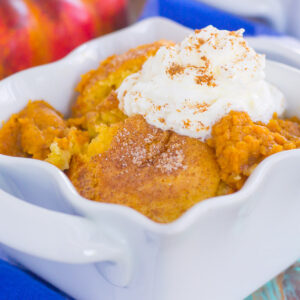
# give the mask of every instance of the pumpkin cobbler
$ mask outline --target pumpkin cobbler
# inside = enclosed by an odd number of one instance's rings
[[[101,62],[98,68],[83,75],[76,89],[78,96],[73,104],[70,118],[64,118],[60,112],[42,100],[32,101],[21,111],[11,116],[3,125],[0,131],[0,154],[32,158],[49,162],[65,172],[82,197],[95,201],[125,205],[135,209],[156,222],[165,223],[173,221],[199,201],[215,196],[228,194],[239,190],[255,168],[263,159],[278,152],[300,147],[300,121],[296,118],[286,119],[282,117],[282,104],[279,100],[267,109],[269,117],[258,104],[250,101],[249,90],[245,89],[247,79],[241,72],[253,67],[256,73],[261,59],[243,40],[241,32],[218,31],[212,26],[192,34],[179,46],[167,41],[159,41],[132,49],[122,55],[114,55]],[[212,57],[218,58],[219,45],[226,49],[226,37],[231,45],[238,43],[231,58],[232,66],[228,61],[220,67],[217,75]],[[262,79],[251,75],[251,86],[262,95],[262,101],[268,97],[272,100],[275,92],[271,95],[262,84]],[[235,80],[236,72],[239,80],[232,88],[242,91],[234,94],[223,88],[231,96],[225,97],[223,92],[211,93]],[[249,57],[242,53],[244,62],[237,57],[241,48]],[[239,70],[225,77],[233,66]],[[222,100],[222,109],[212,110]],[[182,100],[182,84],[187,98]],[[163,101],[167,90],[168,96],[171,100]],[[256,66],[250,65],[250,59],[256,62]],[[200,58],[193,57],[197,50]],[[244,107],[238,103],[245,101]],[[191,51],[190,57],[186,51]],[[254,85],[259,81],[259,87]]]

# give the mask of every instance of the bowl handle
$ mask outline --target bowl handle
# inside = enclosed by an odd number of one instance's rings
[[[121,286],[127,285],[131,276],[131,262],[129,253],[125,243],[119,240],[114,239],[100,231],[95,224],[91,221],[82,217],[70,215],[53,211],[30,204],[0,189],[0,242],[8,246],[34,256],[63,263],[81,263],[112,262],[118,270],[118,272],[114,271],[104,275],[114,284]]]

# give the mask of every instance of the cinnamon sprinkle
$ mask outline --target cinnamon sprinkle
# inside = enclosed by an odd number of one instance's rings
[[[206,103],[201,103],[203,104],[197,103],[198,104],[194,105],[193,109],[195,110],[193,114],[202,113],[208,110],[208,109],[210,105],[209,105]]]
[[[202,75],[200,76],[196,76],[195,78],[195,82],[200,85],[207,84],[207,86],[215,87],[216,85],[216,83],[214,81],[214,77],[211,75]]]
[[[195,47],[198,51],[199,49],[205,42],[202,38],[198,38],[197,40],[198,42],[195,46]]]
[[[239,38],[240,36],[238,32],[239,31],[231,31],[230,30],[229,35],[232,36]]]
[[[206,56],[202,56],[201,59],[202,60],[205,62],[205,66],[204,69],[205,71],[208,70],[210,62]]]
[[[185,68],[182,66],[178,64],[174,63],[172,63],[172,65],[168,68],[166,72],[173,78],[174,75],[178,74],[182,74],[184,72]]]
[[[188,119],[183,121],[184,127],[188,129],[188,127],[189,129],[191,125],[191,121]]]
[[[158,118],[158,119],[160,122],[165,124],[166,122],[164,118]]]
[[[199,125],[198,129],[197,127],[196,130],[198,132],[199,132],[203,130],[209,130],[210,126],[205,126],[201,121],[197,121],[197,122]]]

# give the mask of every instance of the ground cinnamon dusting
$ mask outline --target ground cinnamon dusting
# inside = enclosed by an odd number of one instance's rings
[[[158,120],[162,123],[166,123],[165,119],[163,118],[158,118]]]
[[[209,65],[209,61],[207,57],[206,56],[202,56],[201,59],[202,60],[205,62],[205,66],[204,70],[208,70]]]
[[[189,129],[191,125],[191,121],[188,119],[183,121],[184,127],[188,129],[188,127]]]
[[[237,31],[231,31],[230,30],[229,35],[232,36],[239,38],[240,36]]]
[[[207,84],[208,86],[215,87],[216,85],[216,83],[214,81],[214,77],[211,75],[200,75],[195,77],[195,82],[200,85]]]
[[[184,72],[185,68],[182,66],[178,64],[174,63],[172,63],[172,65],[167,69],[167,73],[173,78],[174,75],[178,74],[182,74]]]
[[[199,38],[197,39],[198,43],[195,45],[196,49],[199,49],[205,42],[203,39]]]
[[[200,113],[206,112],[208,109],[210,105],[206,103],[196,103],[195,105],[191,105],[191,109],[195,110],[194,111],[193,115],[194,113],[194,115]]]

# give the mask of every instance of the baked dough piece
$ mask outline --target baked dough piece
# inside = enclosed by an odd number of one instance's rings
[[[112,55],[100,63],[98,69],[90,71],[82,76],[82,78],[76,89],[80,94],[77,99],[72,108],[72,117],[80,117],[91,111],[94,111],[95,107],[105,99],[113,90],[117,89],[125,78],[130,75],[139,71],[144,63],[149,57],[154,55],[161,46],[173,44],[174,43],[162,40],[152,43],[139,46],[119,55]]]
[[[175,133],[158,129],[146,123],[143,117],[138,115],[126,119],[124,123],[119,124],[108,150],[94,156],[89,159],[84,156],[74,156],[71,162],[68,175],[78,191],[82,196],[92,200],[126,205],[139,211],[153,220],[159,222],[164,223],[173,221],[193,205],[202,200],[216,195],[219,182],[219,169],[212,149],[204,143],[192,138],[181,136]]]
[[[36,101],[34,102],[29,102],[27,106],[22,111],[17,114],[12,115],[10,119],[4,124],[0,131],[0,153],[13,156],[17,156],[30,157],[38,159],[45,159],[48,155],[50,151],[49,148],[55,137],[61,137],[65,136],[67,127],[65,122],[62,117],[62,115],[47,103],[44,101]]]
[[[300,147],[300,127],[298,119],[284,120],[278,119],[275,115],[268,124],[256,123],[252,121],[247,113],[232,111],[214,125],[212,131],[212,138],[206,142],[215,149],[218,164],[220,167],[222,180],[231,187],[236,190],[240,189],[257,165],[265,158],[275,153],[285,150],[295,149]]]

